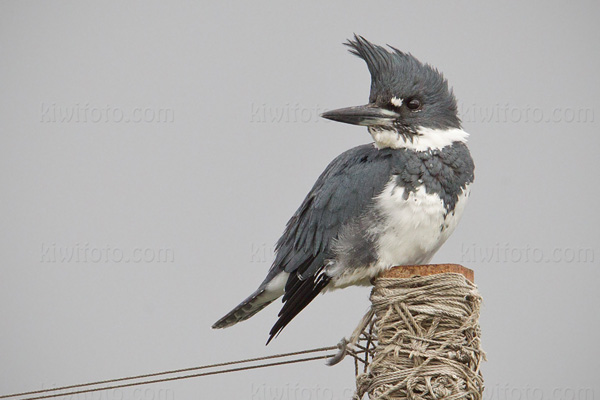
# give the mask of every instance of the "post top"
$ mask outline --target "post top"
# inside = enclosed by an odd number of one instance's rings
[[[416,276],[425,276],[446,273],[458,273],[463,275],[467,279],[472,282],[474,282],[474,271],[459,264],[429,264],[427,265],[416,265],[396,266],[381,273],[378,277],[385,278],[408,278]]]

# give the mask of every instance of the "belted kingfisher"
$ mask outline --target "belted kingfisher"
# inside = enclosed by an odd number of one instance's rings
[[[371,76],[369,104],[325,112],[322,117],[335,121],[366,126],[375,143],[358,146],[342,153],[329,164],[287,224],[283,234],[277,243],[275,260],[265,279],[254,293],[214,324],[212,328],[225,328],[251,317],[282,295],[283,306],[271,331],[267,344],[301,311],[321,292],[351,285],[368,285],[380,272],[397,265],[426,264],[455,229],[469,196],[469,185],[474,181],[474,165],[466,143],[468,134],[462,130],[455,97],[446,80],[438,70],[393,47],[386,48],[371,43],[360,35],[346,43],[352,53],[365,61]]]

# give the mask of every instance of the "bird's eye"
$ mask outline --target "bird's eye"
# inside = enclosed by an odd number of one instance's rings
[[[407,102],[407,106],[410,110],[415,111],[419,110],[422,106],[421,102],[417,99],[412,99]]]

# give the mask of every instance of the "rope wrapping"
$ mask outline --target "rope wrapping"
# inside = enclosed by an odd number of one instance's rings
[[[429,276],[406,278],[380,278],[376,280],[371,295],[372,306],[351,338],[351,343],[357,344],[359,337],[370,336],[373,347],[365,349],[365,354],[371,354],[371,361],[356,378],[357,388],[354,399],[361,400],[367,392],[371,400],[413,399],[418,400],[442,399],[455,400],[460,399],[481,400],[484,386],[479,364],[486,358],[480,346],[479,312],[482,299],[475,285],[458,273],[443,273]]]

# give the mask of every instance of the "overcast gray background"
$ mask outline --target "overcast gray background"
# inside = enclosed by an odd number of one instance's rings
[[[0,249],[0,394],[330,345],[350,334],[368,306],[368,288],[353,288],[319,297],[267,348],[263,345],[280,306],[274,305],[247,322],[223,331],[210,330],[211,324],[256,288],[270,265],[273,246],[286,223],[327,163],[344,150],[371,140],[364,128],[327,122],[317,117],[322,110],[366,103],[370,81],[365,64],[340,45],[355,32],[376,43],[394,45],[443,70],[456,92],[476,167],[476,183],[461,225],[433,261],[461,263],[473,269],[484,303],[480,320],[488,359],[483,368],[487,400],[588,400],[600,398],[598,329],[599,237],[598,189],[600,104],[598,2],[485,2],[469,1],[307,2],[59,2],[0,2]],[[347,360],[332,369],[320,362],[153,385],[73,398],[116,399],[258,399],[347,399],[355,385],[351,360]],[[86,259],[61,259],[59,252],[80,248],[95,253]],[[75,108],[87,108],[87,122],[66,114]],[[124,260],[97,255],[107,245]],[[137,249],[145,251],[146,259],[124,262]],[[163,261],[152,258],[165,249],[171,257]]]

